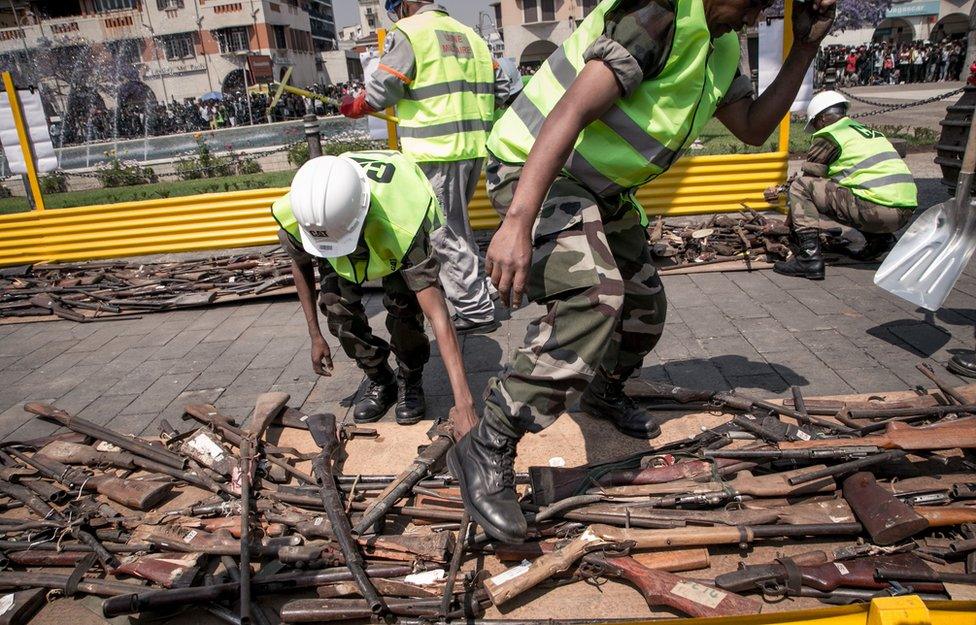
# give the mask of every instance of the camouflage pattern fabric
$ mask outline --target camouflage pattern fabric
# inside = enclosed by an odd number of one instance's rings
[[[490,380],[485,395],[485,421],[509,436],[517,437],[527,431],[537,432],[551,424],[560,413],[572,403],[597,374],[624,381],[636,371],[662,335],[666,311],[666,299],[662,283],[652,263],[646,230],[641,226],[638,214],[621,199],[599,199],[584,187],[569,178],[559,176],[550,189],[534,228],[534,249],[527,290],[528,300],[544,305],[547,312],[529,324],[523,346],[515,350],[510,362],[498,376]],[[510,205],[522,168],[490,160],[487,171],[489,198],[502,216]]]
[[[789,189],[788,198],[789,211],[787,220],[796,228],[811,228],[824,229],[823,218],[873,234],[893,233],[905,226],[914,214],[912,209],[882,206],[855,196],[849,188],[842,186],[830,179],[807,175],[801,175],[794,180]]]
[[[384,293],[383,304],[387,311],[386,325],[391,337],[390,344],[373,334],[362,303],[363,291],[361,286],[342,278],[326,262],[319,265],[321,275],[319,305],[326,318],[330,333],[337,338],[345,353],[354,360],[370,379],[384,378],[388,370],[387,360],[391,349],[403,374],[420,374],[430,355],[430,344],[424,330],[424,317],[415,293],[408,288],[400,272],[384,277],[382,283]]]

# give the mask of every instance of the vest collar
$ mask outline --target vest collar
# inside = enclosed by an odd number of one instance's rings
[[[414,15],[418,15],[429,12],[439,12],[449,16],[448,10],[439,4],[432,3],[425,5],[419,9],[417,11]]]

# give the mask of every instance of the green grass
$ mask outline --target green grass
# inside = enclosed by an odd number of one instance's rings
[[[223,192],[272,187],[285,187],[289,185],[294,174],[292,170],[249,175],[186,181],[170,181],[153,184],[105,189],[97,189],[45,195],[45,207],[52,209],[157,199],[218,192]],[[0,198],[0,215],[30,210],[26,198],[20,197]]]

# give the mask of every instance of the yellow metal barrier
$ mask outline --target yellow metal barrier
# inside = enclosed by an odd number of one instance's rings
[[[43,261],[69,261],[271,244],[276,242],[276,225],[271,217],[269,208],[274,199],[286,192],[285,188],[264,189],[21,213],[0,217],[0,265],[22,264]],[[652,215],[681,215],[740,210],[743,201],[762,205],[762,192],[765,187],[780,183],[786,176],[787,164],[785,152],[729,156],[707,156],[682,159],[666,173],[639,191],[637,197]],[[475,229],[492,229],[499,223],[497,214],[491,207],[482,181],[470,207],[471,224]]]
[[[276,242],[277,225],[272,219],[269,208],[272,202],[288,190],[282,187],[234,192],[31,212],[0,216],[0,265],[22,264],[48,260],[68,261],[261,245]]]
[[[644,625],[652,623],[670,623],[678,625],[976,625],[976,601],[941,601],[923,602],[918,596],[910,595],[899,597],[888,597],[875,599],[868,604],[819,609],[729,617],[650,620],[634,620],[631,625]]]

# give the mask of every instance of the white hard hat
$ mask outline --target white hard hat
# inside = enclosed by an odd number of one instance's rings
[[[835,91],[823,91],[813,96],[810,101],[807,107],[807,125],[809,125],[818,114],[838,104],[847,104],[848,100],[841,94]]]
[[[318,257],[339,257],[352,253],[356,248],[370,203],[370,191],[365,172],[360,165],[348,157],[340,156],[322,156],[307,161],[294,176],[291,186],[291,208],[300,229],[302,245],[307,252]]]

